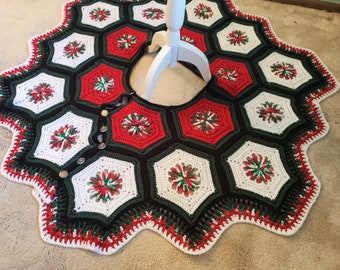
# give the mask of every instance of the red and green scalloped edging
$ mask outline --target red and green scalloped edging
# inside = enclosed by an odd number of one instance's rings
[[[319,103],[323,99],[338,90],[339,84],[317,56],[312,51],[295,47],[284,42],[276,36],[269,21],[265,18],[244,13],[239,10],[232,0],[226,0],[229,9],[238,18],[261,22],[269,39],[279,47],[291,52],[295,52],[309,57],[317,69],[328,80],[328,85],[307,97],[305,102],[310,106],[309,110],[310,116],[315,119],[315,129],[311,130],[300,136],[294,147],[296,161],[300,163],[300,171],[304,173],[307,184],[304,195],[296,198],[299,203],[294,204],[294,209],[285,222],[272,221],[269,215],[264,215],[257,211],[249,208],[241,209],[240,205],[232,209],[221,208],[219,213],[207,223],[203,237],[195,241],[181,232],[174,222],[169,221],[166,217],[159,216],[151,211],[140,212],[125,222],[118,233],[113,233],[105,239],[95,232],[57,228],[56,217],[57,210],[56,199],[56,188],[48,178],[41,173],[19,167],[15,161],[17,154],[22,150],[22,144],[26,137],[27,127],[24,122],[10,115],[0,114],[0,125],[10,130],[13,134],[11,145],[1,165],[2,172],[5,177],[13,181],[23,183],[34,187],[33,193],[40,206],[40,212],[39,219],[41,236],[47,242],[63,246],[83,248],[102,254],[113,254],[128,242],[135,235],[143,229],[150,229],[161,235],[184,252],[192,254],[201,254],[210,249],[224,231],[234,223],[245,222],[254,224],[280,234],[290,235],[296,232],[300,227],[320,191],[320,183],[312,171],[306,153],[309,145],[326,134],[328,130],[328,125],[323,116]],[[71,8],[82,0],[74,0],[64,5],[63,19],[60,25],[50,31],[32,38],[30,42],[30,56],[25,64],[15,67],[0,74],[3,77],[10,77],[22,74],[38,65],[41,55],[40,42],[50,38],[54,35],[63,32],[67,27],[71,18]],[[2,97],[0,88],[0,102]]]

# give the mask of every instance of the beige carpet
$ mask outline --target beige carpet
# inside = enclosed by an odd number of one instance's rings
[[[340,181],[340,126],[339,121],[340,91],[321,103],[323,111],[330,126],[328,135],[310,147],[309,154],[311,164],[322,185],[321,194],[299,232],[293,236],[280,236],[255,226],[246,224],[237,224],[227,230],[213,248],[205,254],[198,256],[187,255],[180,251],[158,235],[150,231],[142,232],[116,254],[109,256],[101,256],[92,252],[49,245],[41,240],[38,228],[38,204],[31,194],[31,188],[8,181],[0,176],[0,269],[340,269]],[[244,11],[269,18],[277,35],[288,43],[313,50],[323,61],[335,76],[340,80],[340,14],[280,4],[258,0],[236,0],[237,5]],[[53,28],[61,19],[61,6],[64,0],[37,0],[33,1],[21,0],[0,0],[0,71],[24,62],[28,54],[27,40],[31,37]],[[11,135],[9,131],[0,128],[0,161],[9,145]],[[187,74],[183,74],[181,66],[161,76],[161,83],[181,75],[180,80],[192,81]],[[152,101],[163,103],[176,103],[173,97],[178,95],[165,95],[166,91],[161,94],[156,92]],[[145,71],[152,58],[148,56],[138,67],[138,72],[134,73],[136,80],[142,80]],[[179,89],[179,94],[186,94],[189,99],[203,83],[197,79],[197,84],[189,92],[185,89]]]

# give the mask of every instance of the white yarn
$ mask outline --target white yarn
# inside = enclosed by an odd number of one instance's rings
[[[64,164],[74,157],[77,153],[90,144],[88,139],[91,133],[93,122],[93,120],[83,117],[77,115],[69,111],[61,117],[50,123],[42,126],[40,140],[34,153],[34,157],[37,158],[44,159],[60,166]],[[55,131],[62,127],[66,125],[66,124],[75,126],[74,127],[78,130],[76,143],[70,148],[63,151],[54,149],[50,147],[51,137]]]
[[[191,215],[192,215],[206,198],[215,192],[215,189],[212,178],[209,161],[205,159],[186,152],[180,149],[177,149],[160,160],[154,163],[153,168],[154,168],[157,191],[157,195],[177,205]],[[186,196],[183,194],[179,194],[176,190],[172,188],[172,184],[169,180],[169,172],[172,168],[181,163],[188,165],[189,164],[198,169],[197,173],[200,175],[200,187],[194,191],[192,195]]]
[[[118,208],[138,195],[135,174],[135,165],[129,162],[107,157],[103,156],[72,177],[72,183],[75,194],[75,206],[74,210],[77,212],[90,212],[102,214],[108,217]],[[106,169],[109,171],[113,171],[118,174],[119,174],[122,180],[122,186],[118,193],[113,196],[111,200],[104,202],[91,197],[93,193],[89,184],[91,178],[96,176],[97,172],[101,172]]]
[[[166,20],[165,21],[166,5],[164,4],[160,4],[154,1],[152,1],[143,5],[135,5],[133,8],[133,20],[141,22],[149,25],[153,27],[157,27],[163,24],[165,24]],[[156,19],[146,18],[148,17],[143,16],[144,10],[148,8],[153,8],[162,10],[164,15],[162,18]]]
[[[217,36],[219,45],[223,51],[236,52],[236,53],[247,54],[257,47],[261,44],[261,42],[257,36],[253,26],[249,26],[233,22],[226,27],[217,33]],[[248,41],[244,44],[233,44],[228,41],[229,35],[229,34],[233,32],[234,31],[241,31],[248,39]]]
[[[266,79],[270,83],[275,83],[285,87],[292,88],[290,89],[295,90],[302,85],[312,79],[312,76],[306,70],[303,66],[300,60],[290,57],[284,55],[280,53],[274,52],[263,59],[264,60],[259,61],[259,65]],[[297,72],[296,77],[288,80],[275,75],[271,70],[272,65],[277,63],[281,63],[283,62],[288,63],[293,65]]]
[[[90,35],[86,35],[77,33],[73,33],[64,39],[53,44],[54,50],[53,56],[51,61],[53,63],[69,67],[74,69],[95,55],[94,47],[95,43],[95,37]],[[85,50],[83,54],[79,54],[79,56],[74,58],[68,57],[64,54],[64,49],[69,43],[75,41],[85,46]]]
[[[200,25],[208,27],[212,25],[223,17],[221,13],[217,4],[216,3],[205,0],[194,0],[192,1],[186,5],[187,19],[189,21],[193,23],[200,24]],[[212,16],[210,18],[210,16],[205,18],[196,16],[195,11],[200,4],[202,4],[210,8]]]
[[[40,72],[39,74],[28,80],[16,86],[16,95],[12,103],[16,106],[25,108],[31,111],[36,114],[39,114],[44,111],[52,107],[57,104],[61,103],[65,100],[64,95],[65,80],[66,79],[50,75],[44,72]],[[33,102],[30,97],[29,92],[33,90],[33,88],[38,86],[42,83],[49,84],[52,89],[52,96],[47,99],[49,100],[44,100],[37,102]]]
[[[102,29],[106,27],[111,24],[120,20],[119,11],[119,7],[114,5],[102,2],[101,3],[100,1],[93,4],[85,6],[82,6],[81,10],[82,12],[81,23],[87,25],[89,25],[97,28]],[[111,14],[104,20],[95,20],[91,19],[91,12],[99,8],[102,10],[108,11]]]
[[[280,96],[269,93],[264,91],[259,94],[254,98],[250,101],[244,105],[252,128],[259,129],[270,133],[277,134],[281,134],[291,125],[299,121],[299,119],[294,112],[291,106],[291,100]],[[282,120],[277,122],[271,121],[266,121],[260,118],[258,112],[260,106],[266,102],[271,102],[278,105],[283,114],[282,116]]]
[[[237,187],[241,189],[249,191],[272,200],[276,198],[282,187],[290,178],[290,177],[286,171],[280,157],[279,149],[269,147],[256,143],[250,141],[246,141],[239,149],[226,160],[229,164],[232,170]],[[264,157],[268,157],[274,169],[273,174],[271,181],[259,183],[251,179],[246,175],[246,171],[242,168],[244,167],[243,162],[247,160],[247,157],[250,157],[253,153],[257,155],[261,155]]]

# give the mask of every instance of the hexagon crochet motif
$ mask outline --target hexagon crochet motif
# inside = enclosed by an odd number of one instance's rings
[[[27,63],[0,74],[0,125],[13,132],[13,140],[1,164],[1,174],[10,180],[32,186],[40,206],[39,225],[42,238],[47,242],[62,246],[83,248],[102,254],[114,254],[141,230],[149,229],[157,232],[182,251],[191,254],[202,254],[211,248],[221,233],[234,223],[247,222],[282,235],[291,235],[301,227],[320,190],[320,182],[313,173],[307,158],[306,150],[311,143],[322,136],[328,129],[319,107],[319,101],[338,89],[338,82],[313,52],[286,44],[275,37],[267,19],[242,13],[231,0],[186,1],[185,20],[180,34],[182,40],[196,46],[207,55],[213,79],[191,100],[183,105],[165,106],[151,103],[138,96],[129,83],[129,76],[136,63],[142,56],[156,31],[165,30],[166,5],[162,0],[144,1],[117,1],[79,0],[65,4],[63,25],[31,40],[31,55]]]

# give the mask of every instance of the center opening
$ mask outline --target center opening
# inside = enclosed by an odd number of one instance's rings
[[[181,105],[189,101],[201,91],[207,84],[202,78],[180,63],[177,63],[174,68],[166,67],[159,77],[155,85],[154,90],[149,101],[160,105],[169,106]],[[130,80],[130,84],[137,94],[142,97],[145,91],[144,86],[145,78],[149,68],[157,53],[151,53],[149,54],[144,54],[136,64],[131,73]]]

